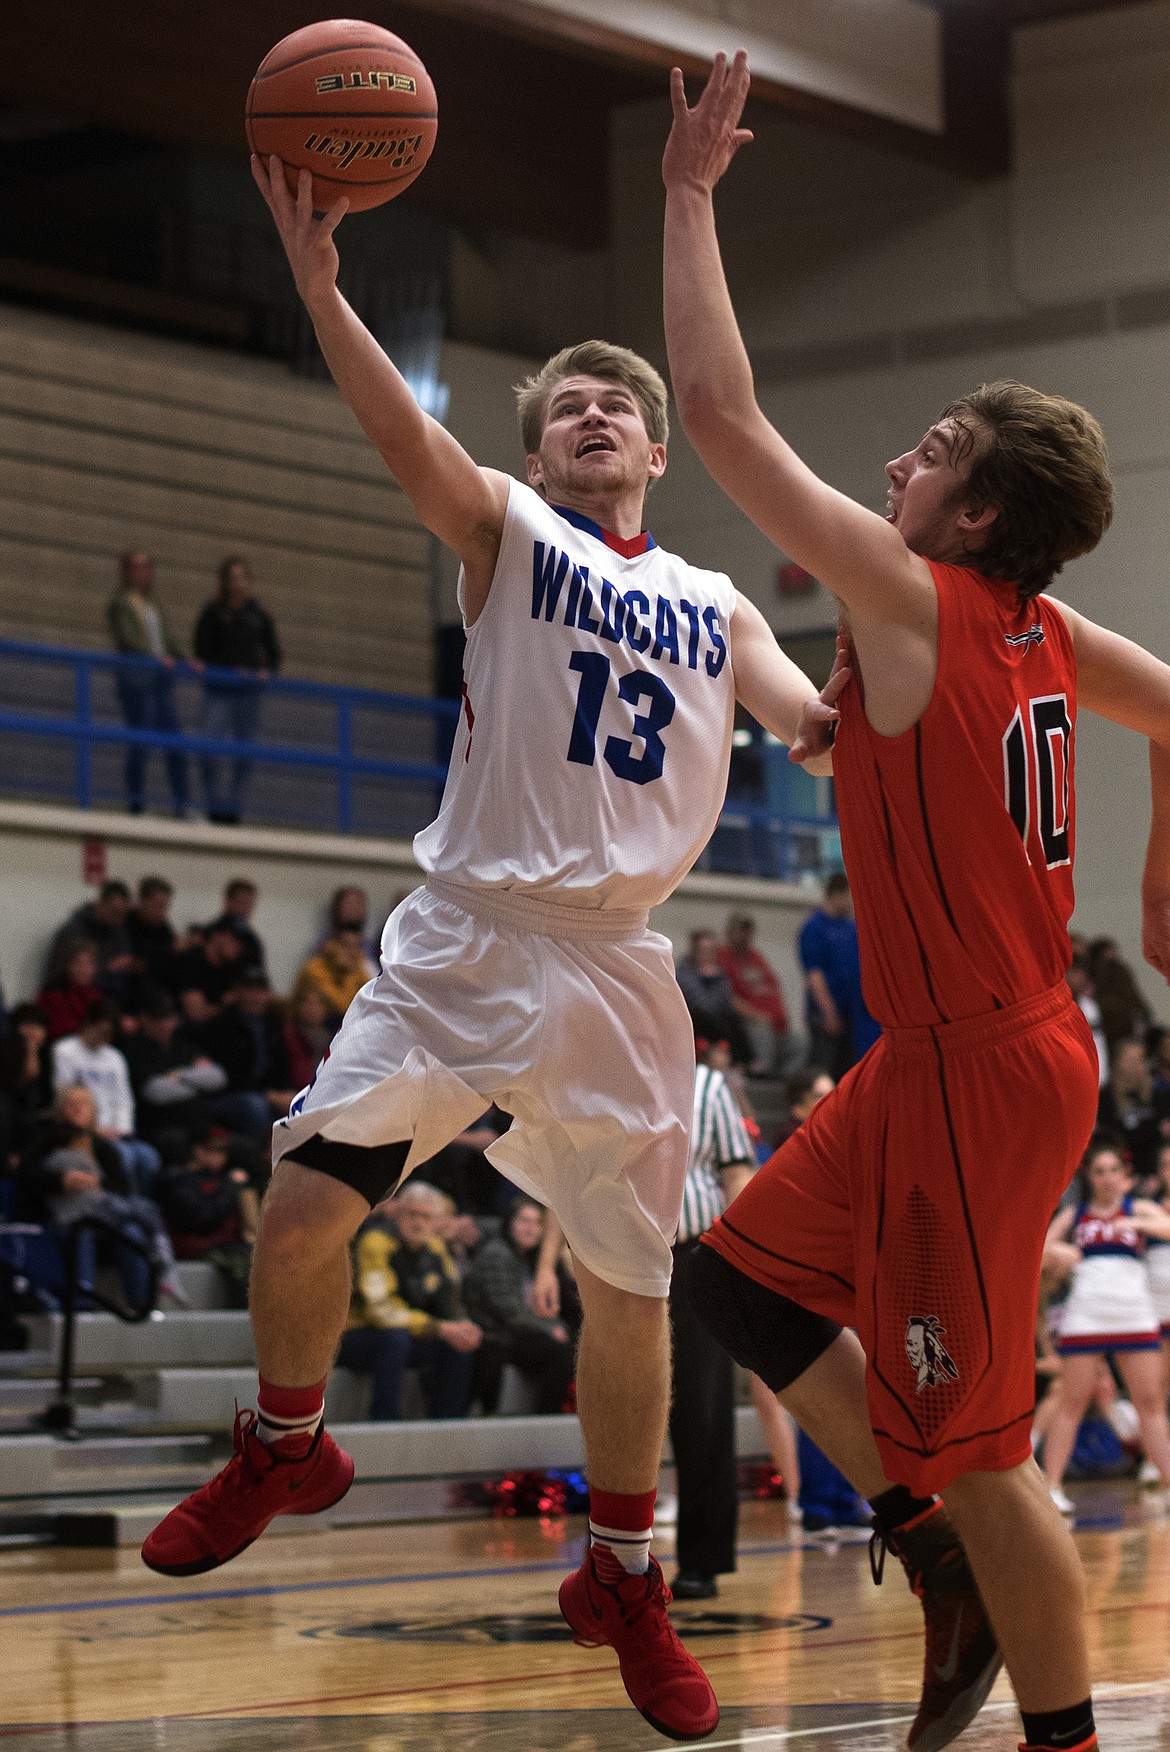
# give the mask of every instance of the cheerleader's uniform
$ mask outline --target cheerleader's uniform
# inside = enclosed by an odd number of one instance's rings
[[[1160,1349],[1161,1333],[1146,1262],[1146,1237],[1133,1225],[1133,1201],[1127,1196],[1115,1216],[1103,1217],[1083,1204],[1079,1209],[1069,1238],[1083,1255],[1073,1271],[1071,1286],[1061,1322],[1059,1350],[1062,1355]]]

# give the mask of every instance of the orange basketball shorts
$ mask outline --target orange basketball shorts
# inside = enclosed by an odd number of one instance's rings
[[[1034,1341],[1042,1247],[1050,1217],[1080,1161],[1094,1122],[1099,1082],[1095,1049],[1086,1022],[1064,985],[993,1014],[935,1027],[891,1030],[814,1110],[809,1120],[762,1168],[704,1239],[738,1270],[803,1306],[857,1330],[866,1354],[869,1416],[887,1477],[921,1495],[939,1491],[967,1471],[1008,1469],[1027,1459],[1034,1398]]]

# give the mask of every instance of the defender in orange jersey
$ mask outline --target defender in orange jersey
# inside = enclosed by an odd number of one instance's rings
[[[900,1557],[925,1611],[927,1648],[922,1703],[907,1740],[914,1752],[938,1752],[973,1718],[1005,1659],[1031,1748],[1095,1748],[1078,1557],[1029,1452],[1033,1333],[1044,1228],[1083,1151],[1095,1115],[1097,1071],[1091,1036],[1066,986],[1075,830],[1073,775],[1077,704],[1148,737],[1155,806],[1143,891],[1145,955],[1170,974],[1170,667],[1042,594],[1066,561],[1092,550],[1109,524],[1112,500],[1102,433],[1084,409],[1013,382],[989,385],[951,404],[914,448],[888,465],[888,516],[883,520],[818,480],[762,415],[723,276],[710,196],[747,133],[738,126],[749,82],[744,56],[719,61],[695,110],[687,109],[681,74],[673,74],[674,125],[666,151],[665,320],[674,391],[686,432],[714,477],[761,530],[838,596],[851,667],[834,754],[844,851],[856,907],[866,1000],[884,1036],[733,1204],[700,1248],[689,1283],[702,1318],[741,1362],[758,1372],[873,1506],[880,1540]]]

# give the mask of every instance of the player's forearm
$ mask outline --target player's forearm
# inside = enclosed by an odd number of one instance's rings
[[[427,416],[421,411],[405,379],[335,286],[308,307],[323,356],[342,395],[396,477],[425,440]]]
[[[1148,898],[1163,898],[1170,894],[1170,747],[1161,742],[1151,740],[1149,747],[1152,810],[1150,830],[1143,876],[1143,894]]]
[[[684,428],[700,453],[723,423],[745,418],[756,406],[752,371],[734,313],[721,258],[710,193],[688,186],[673,186],[667,192],[664,237],[664,323],[673,390]]]

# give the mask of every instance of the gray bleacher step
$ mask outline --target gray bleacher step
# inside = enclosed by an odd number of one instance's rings
[[[140,1324],[130,1324],[104,1313],[83,1313],[76,1317],[74,1366],[77,1370],[92,1373],[116,1373],[190,1365],[237,1367],[255,1362],[250,1320],[246,1311],[197,1310],[158,1313]],[[30,1343],[56,1357],[60,1349],[63,1315],[38,1315],[29,1319]]]
[[[0,1417],[9,1411],[16,1412],[39,1409],[48,1403],[56,1394],[56,1380],[51,1378],[13,1379],[0,1379]],[[101,1393],[103,1383],[99,1377],[76,1379],[73,1384],[74,1399],[80,1403],[93,1403]]]
[[[136,1382],[136,1403],[156,1424],[208,1429],[231,1429],[237,1404],[247,1406],[255,1403],[257,1384],[255,1367],[238,1369],[192,1367],[179,1369],[160,1369],[139,1377]]]
[[[105,1549],[140,1546],[150,1531],[179,1502],[186,1491],[163,1488],[125,1496],[95,1494],[78,1497],[36,1499],[21,1505],[19,1512],[11,1516],[10,1525],[37,1531],[37,1542],[63,1546]],[[270,1524],[263,1537],[296,1537],[325,1532],[334,1524],[335,1509],[311,1516],[279,1516]],[[0,1538],[5,1522],[4,1505],[0,1501]]]
[[[129,1465],[140,1472],[143,1468],[186,1466],[202,1463],[209,1457],[212,1445],[210,1436],[196,1435],[152,1435],[84,1437],[60,1444],[55,1471],[61,1475]]]
[[[0,1352],[0,1379],[5,1381],[47,1375],[55,1376],[59,1365],[59,1352],[30,1348],[25,1350]]]
[[[227,1289],[223,1274],[213,1265],[205,1261],[180,1261],[176,1268],[176,1273],[191,1310],[224,1310],[228,1308]]]

